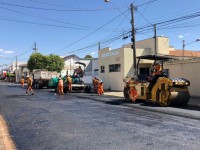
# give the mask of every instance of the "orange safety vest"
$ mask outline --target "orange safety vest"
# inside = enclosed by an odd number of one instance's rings
[[[132,101],[135,101],[137,99],[138,95],[136,88],[135,89],[136,83],[132,80],[129,81],[130,92],[130,96]]]
[[[67,78],[67,82],[70,83],[72,83],[72,78],[68,76]]]
[[[19,80],[21,81],[21,84],[24,84],[24,79]]]
[[[63,86],[63,80],[62,79],[58,81],[58,86]]]
[[[28,86],[32,86],[32,79],[30,78],[28,78],[27,81]]]

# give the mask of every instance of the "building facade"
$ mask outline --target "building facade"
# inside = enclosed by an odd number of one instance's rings
[[[130,77],[133,76],[134,72],[133,63],[133,55],[132,44],[128,44],[118,49],[112,50],[110,48],[106,48],[99,50],[98,57],[99,77],[103,80],[104,84],[104,88],[107,89],[113,90],[122,91],[124,87],[123,79],[126,77]],[[159,55],[169,55],[169,38],[165,37],[157,37],[156,40],[156,52],[154,43],[155,39],[153,38],[148,39],[137,42],[136,43],[136,56],[147,55],[152,55],[156,53]],[[150,73],[150,71],[153,62],[148,60],[143,60],[139,63],[141,63],[139,66],[138,72],[141,76],[145,76]]]

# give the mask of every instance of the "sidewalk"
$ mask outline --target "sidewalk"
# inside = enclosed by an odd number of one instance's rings
[[[0,150],[14,150],[16,149],[14,144],[11,138],[10,137],[6,123],[1,115],[0,116]]]

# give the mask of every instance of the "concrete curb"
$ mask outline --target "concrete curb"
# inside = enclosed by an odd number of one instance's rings
[[[0,147],[0,149],[5,150],[16,150],[16,147],[14,143],[9,134],[6,122],[5,121],[1,115],[0,116],[0,140],[1,138],[0,144],[1,142]]]

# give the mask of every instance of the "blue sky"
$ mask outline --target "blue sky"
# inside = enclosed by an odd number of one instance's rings
[[[8,64],[15,60],[15,56],[17,56],[19,62],[26,62],[31,54],[33,53],[33,45],[36,41],[38,50],[41,53],[47,55],[51,53],[57,54],[63,56],[74,54],[80,57],[83,57],[89,54],[97,58],[98,48],[98,42],[100,42],[101,48],[108,47],[115,48],[127,43],[130,43],[130,37],[123,41],[121,36],[129,36],[131,28],[130,22],[131,14],[129,9],[132,2],[138,8],[135,11],[135,25],[136,29],[141,29],[136,31],[136,41],[152,37],[154,36],[152,24],[157,24],[157,35],[169,37],[170,39],[170,45],[174,46],[177,49],[182,49],[182,40],[186,40],[186,44],[200,38],[200,15],[196,12],[200,12],[200,0],[134,0],[112,0],[108,3],[104,2],[104,0],[24,0],[0,0],[0,66],[3,64]],[[194,50],[200,50],[200,42],[196,42],[186,45],[185,49]],[[187,15],[179,21],[167,22],[172,19],[176,19]]]

